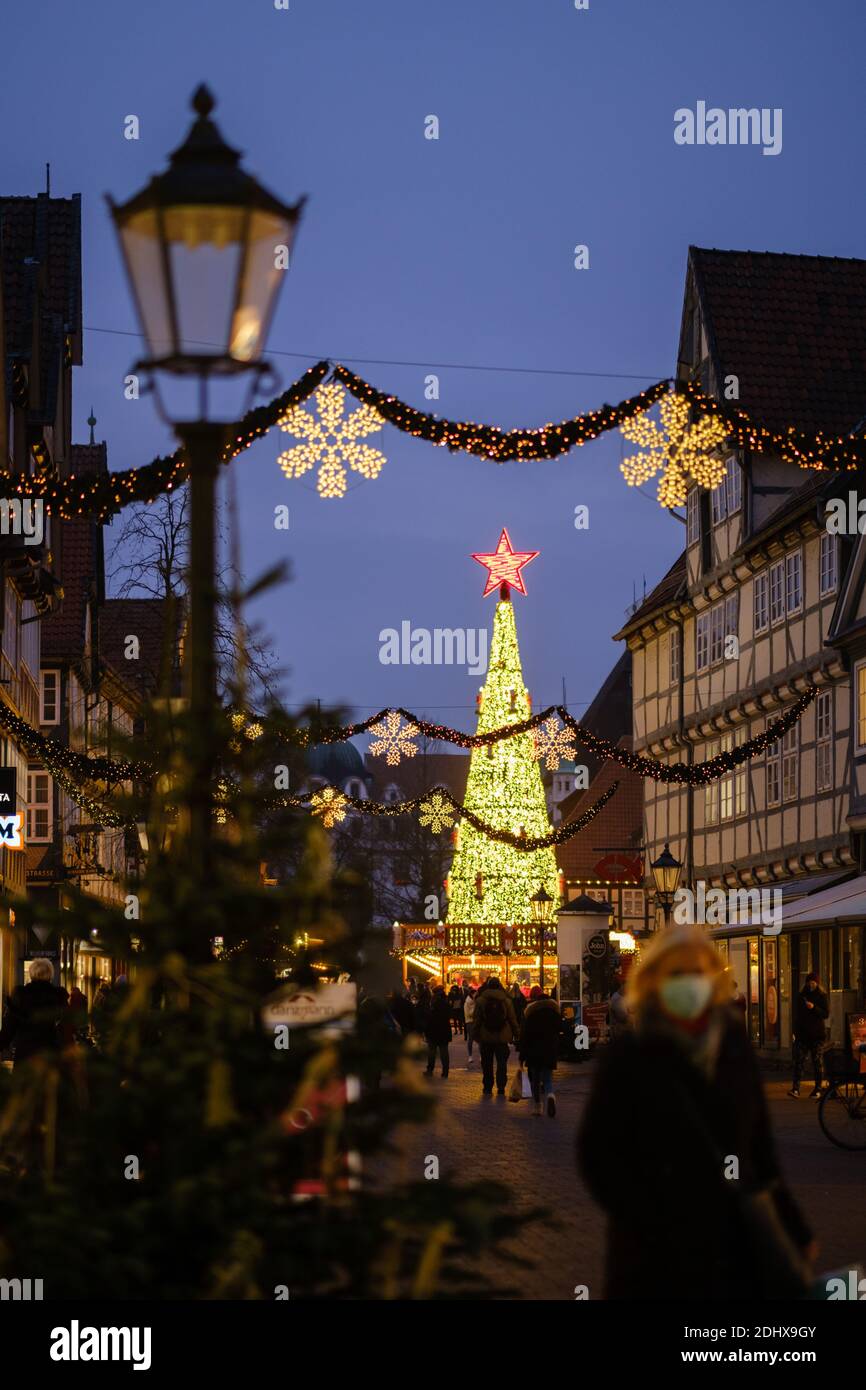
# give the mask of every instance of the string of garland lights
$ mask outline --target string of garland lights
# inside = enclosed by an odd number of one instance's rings
[[[8,705],[0,700],[0,730],[9,735],[26,750],[29,755],[84,781],[103,781],[114,783],[148,778],[152,773],[152,768],[144,762],[113,759],[107,756],[86,754],[72,749],[67,745],[46,735],[12,711]]]
[[[289,429],[302,423],[298,409],[319,387],[328,373],[368,408],[367,414],[348,417],[325,448],[311,443],[311,433],[320,427],[305,421],[304,444],[281,455],[281,464],[288,477],[299,477],[319,462],[318,490],[323,497],[341,497],[346,491],[345,462],[368,479],[377,476],[385,459],[381,453],[358,444],[356,436],[374,428],[373,414],[404,432],[434,444],[498,462],[553,459],[639,417],[670,392],[672,381],[663,379],[633,397],[560,422],[533,429],[501,430],[495,426],[441,419],[382,392],[348,368],[323,360],[314,365],[286,390],[270,402],[248,412],[234,427],[221,459],[227,463],[278,424]],[[103,522],[131,503],[149,503],[182,485],[188,478],[188,463],[182,449],[137,468],[99,476],[74,475],[62,479],[38,465],[33,477],[0,470],[6,494],[41,501],[49,513],[64,520],[87,514]],[[694,442],[721,440],[721,426],[725,425],[728,445],[779,454],[784,462],[812,469],[852,469],[866,465],[866,438],[804,432],[791,427],[786,431],[771,430],[750,418],[745,412],[706,395],[694,382],[673,387],[709,417],[702,430],[694,426]],[[681,505],[681,479],[671,477],[661,494],[662,505]],[[719,470],[710,463],[697,481],[708,487]],[[336,398],[326,403],[326,411],[335,409]]]
[[[504,431],[494,426],[442,419],[408,405],[395,396],[379,391],[363,378],[338,363],[332,373],[357,399],[402,431],[453,451],[461,451],[500,463],[508,461],[552,459],[595,438],[649,408],[669,390],[669,381],[663,380],[615,406],[605,405],[599,409],[556,424],[549,424],[539,428]]]
[[[39,471],[33,478],[0,470],[5,493],[41,500],[50,514],[65,520],[86,514],[102,522],[130,503],[152,503],[159,495],[172,491],[185,482],[188,475],[188,462],[183,450],[179,449],[169,456],[157,458],[142,467],[95,477],[74,475],[63,479]],[[310,397],[323,380],[329,369],[328,361],[321,361],[307,371],[284,392],[265,405],[250,410],[234,427],[222,455],[222,462],[228,463],[257,439],[262,437],[285,415]]]
[[[598,799],[576,820],[559,826],[544,836],[529,837],[493,827],[466,807],[445,787],[440,785],[421,795],[399,801],[384,803],[352,797],[331,785],[294,796],[287,793],[277,798],[270,798],[265,804],[267,809],[277,809],[310,807],[329,829],[344,820],[350,808],[363,814],[378,818],[392,818],[414,812],[419,812],[419,821],[436,835],[451,827],[455,818],[466,821],[487,838],[508,845],[517,850],[531,852],[563,843],[577,835],[594,819],[615,793],[619,784],[614,781]]]
[[[392,754],[387,760],[393,765],[406,750],[399,745],[421,734],[433,740],[444,741],[468,750],[493,744],[548,725],[547,738],[539,740],[539,752],[545,753],[551,734],[549,721],[557,716],[577,741],[599,757],[613,759],[623,767],[661,783],[697,786],[716,779],[762,753],[796,724],[819,692],[811,684],[783,714],[755,737],[706,761],[689,765],[683,763],[667,764],[620,747],[583,726],[561,705],[551,706],[528,718],[485,733],[470,735],[446,725],[431,723],[400,707],[384,709],[364,721],[345,726],[300,730],[295,733],[275,730],[275,735],[280,741],[302,747],[341,742],[370,731],[376,734],[381,747],[377,751]],[[394,722],[397,717],[405,721],[408,728]]]
[[[777,453],[783,462],[817,470],[849,470],[861,467],[866,463],[866,439],[861,435],[856,437],[821,432],[804,432],[790,425],[786,431],[771,430],[752,419],[747,413],[728,402],[720,402],[708,395],[695,383],[689,381],[680,388],[691,402],[711,417],[721,418],[727,426],[729,440],[754,452]]]

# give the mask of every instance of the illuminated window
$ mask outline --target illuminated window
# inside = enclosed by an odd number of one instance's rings
[[[735,816],[746,815],[747,807],[747,781],[749,766],[748,762],[744,762],[735,769]],[[739,746],[749,741],[749,728],[747,724],[735,730],[734,745]]]
[[[720,779],[720,817],[722,821],[731,819],[734,814],[734,774],[733,770]],[[733,733],[727,733],[720,739],[720,751],[724,753],[733,751]]]

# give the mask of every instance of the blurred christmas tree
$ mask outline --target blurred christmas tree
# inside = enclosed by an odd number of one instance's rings
[[[0,1278],[36,1274],[45,1279],[45,1297],[134,1299],[482,1297],[493,1292],[477,1273],[477,1262],[519,1227],[509,1192],[489,1181],[416,1180],[396,1186],[371,1178],[400,1123],[428,1121],[433,1107],[411,1045],[387,1028],[383,1008],[361,1008],[357,1025],[334,1039],[293,1027],[287,1049],[261,1023],[261,1007],[283,971],[298,988],[356,973],[365,934],[350,923],[363,915],[362,885],[333,875],[327,830],[305,811],[274,811],[274,767],[286,763],[285,745],[275,737],[295,727],[284,713],[250,723],[219,711],[214,849],[206,882],[194,876],[188,851],[184,749],[195,736],[186,714],[157,703],[149,718],[149,749],[158,770],[146,797],[112,802],[132,822],[147,817],[149,848],[141,881],[128,884],[124,911],[78,895],[72,910],[39,920],[85,940],[97,936],[106,954],[132,962],[128,990],[109,1020],[104,1048],[43,1056],[0,1075]],[[282,885],[264,885],[259,865],[293,858],[298,870]],[[348,1153],[361,1154],[364,1176],[355,1186],[346,1165]],[[30,902],[13,902],[21,929],[34,921]],[[346,1078],[369,1082],[347,1095]],[[312,1183],[322,1195],[297,1199]]]

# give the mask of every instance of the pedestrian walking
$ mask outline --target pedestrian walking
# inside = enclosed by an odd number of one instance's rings
[[[11,1048],[14,1059],[14,1066],[45,1053],[56,1053],[69,1044],[72,1036],[68,1011],[68,998],[66,989],[53,985],[54,969],[48,958],[41,957],[31,961],[29,968],[29,982],[13,990],[7,1014],[0,1032],[0,1052]]]
[[[92,1045],[92,1041],[89,1035],[89,1014],[87,998],[78,987],[73,987],[69,994],[69,1008],[72,1033],[75,1041],[83,1046]]]
[[[428,1076],[433,1074],[437,1051],[440,1059],[442,1077],[447,1079],[449,1072],[449,1047],[452,1035],[450,1003],[443,987],[439,985],[433,992],[429,1016],[425,1031],[427,1046],[427,1063],[426,1072]]]
[[[826,1020],[829,1014],[829,1005],[827,996],[821,988],[817,974],[811,973],[806,976],[803,988],[796,999],[793,1022],[793,1081],[789,1095],[800,1098],[800,1082],[807,1056],[811,1058],[814,1075],[814,1085],[810,1098],[817,1098],[821,1095],[823,1076],[822,1055],[826,1038]]]
[[[519,1029],[527,1006],[526,998],[519,983],[515,980],[512,985],[511,992],[511,1000],[517,1022]]]
[[[742,1021],[744,1026],[748,1027],[748,1003],[745,996],[740,989],[736,980],[732,980],[731,984],[732,992],[732,1002],[734,1007]]]
[[[520,1030],[518,1053],[520,1060],[526,1064],[532,1091],[534,1116],[542,1116],[542,1090],[545,1094],[547,1115],[552,1119],[556,1113],[556,1102],[553,1087],[552,1071],[556,1069],[561,1025],[559,1005],[537,985],[532,988]]]
[[[473,1027],[474,1014],[476,1006],[475,992],[470,988],[464,1001],[464,1012],[465,1034],[467,1049],[467,1067],[471,1067],[473,1062],[472,1052],[474,1036]]]
[[[722,961],[708,939],[696,927],[676,926],[658,933],[630,972],[627,991],[636,1026],[611,1042],[601,1056],[578,1138],[578,1161],[583,1180],[608,1217],[605,1294],[608,1299],[731,1300],[798,1298],[805,1294],[816,1249],[808,1226],[781,1177],[758,1065],[748,1036],[730,1007],[730,984]]]
[[[415,1005],[415,1029],[422,1036],[426,1036],[432,1002],[432,993],[428,984],[425,980],[419,988]]]
[[[612,1040],[631,1028],[631,1020],[622,984],[619,983],[611,996],[609,1009],[610,1019],[610,1034]]]
[[[462,1035],[465,1029],[464,1004],[464,995],[462,987],[455,982],[449,991],[448,996],[452,1026],[455,1034]]]
[[[473,1030],[481,1054],[483,1095],[489,1095],[493,1093],[495,1063],[495,1082],[498,1095],[504,1095],[507,1081],[507,1061],[509,1053],[509,1044],[518,1038],[519,1029],[511,998],[505,992],[497,976],[490,976],[477,996],[473,1018]]]

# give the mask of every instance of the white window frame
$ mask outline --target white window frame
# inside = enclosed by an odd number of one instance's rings
[[[700,489],[695,486],[687,495],[687,546],[699,543],[700,537]]]
[[[622,888],[622,918],[643,918],[645,914],[644,890],[640,888]]]
[[[781,745],[778,740],[766,747],[766,807],[781,805]]]
[[[803,579],[802,550],[796,550],[785,556],[785,607],[787,615],[799,613],[803,610]]]
[[[819,592],[821,597],[836,593],[838,585],[838,535],[823,531],[820,538],[819,567]]]
[[[727,494],[726,479],[723,479],[719,485],[711,491],[712,523],[715,528],[727,519]]]
[[[783,559],[771,564],[769,571],[769,617],[771,626],[777,626],[785,620],[785,601],[786,563]]]
[[[727,459],[725,484],[726,488],[727,511],[729,518],[742,508],[742,473],[738,456],[734,454]]]
[[[61,674],[59,669],[41,669],[39,678],[40,696],[40,723],[44,725],[56,725],[60,723],[60,708]],[[46,677],[53,677],[54,681],[54,717],[48,717],[46,710],[47,706],[45,686]]]
[[[734,813],[734,771],[733,769],[720,779],[719,813],[720,822],[733,819]],[[732,732],[722,735],[720,742],[720,751],[723,753],[732,751],[734,745]]]
[[[833,761],[832,757],[833,735],[833,690],[819,692],[816,702],[816,735],[815,768],[816,791],[833,790]]]
[[[27,779],[26,842],[32,844],[46,844],[52,842],[54,833],[53,820],[53,780],[50,773],[43,769],[27,769]],[[37,834],[35,828],[35,816],[38,811],[46,811],[47,830],[45,834]],[[45,789],[46,797],[35,795],[37,781]]]
[[[799,726],[795,725],[783,736],[782,743],[781,775],[782,785],[782,798],[784,802],[797,801],[799,794]]]
[[[704,814],[704,826],[712,826],[719,823],[719,810],[720,796],[719,779],[714,779],[705,783]],[[720,751],[719,741],[717,740],[708,744],[706,748],[706,760],[708,761],[717,756]]]
[[[725,617],[725,611],[724,604],[717,604],[710,611],[710,666],[720,665],[724,657]]]
[[[738,817],[747,814],[748,808],[748,776],[749,764],[746,760],[735,768],[735,790],[734,794],[735,816]],[[736,729],[734,735],[734,746],[738,747],[749,741],[749,725],[745,724]]]
[[[766,632],[769,627],[769,572],[765,569],[753,579],[753,617],[755,634]]]
[[[671,686],[676,686],[680,678],[680,636],[681,630],[677,628],[671,628],[669,634],[669,682]]]
[[[727,596],[724,606],[724,639],[733,636],[739,641],[739,590]]]
[[[706,610],[697,616],[695,634],[695,667],[698,672],[708,669],[709,665],[709,628],[710,612]]]

